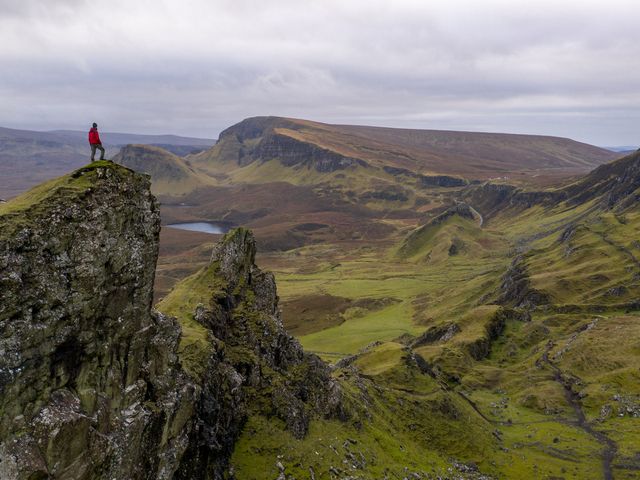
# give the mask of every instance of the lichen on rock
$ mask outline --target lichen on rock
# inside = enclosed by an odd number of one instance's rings
[[[0,207],[0,478],[8,480],[44,478],[85,479],[223,479],[232,450],[249,412],[261,412],[281,418],[296,437],[304,436],[313,415],[343,416],[340,388],[330,376],[328,367],[315,356],[305,354],[299,344],[281,327],[274,276],[255,267],[255,242],[251,233],[241,228],[229,234],[215,250],[210,266],[184,282],[163,303],[165,315],[151,309],[160,224],[158,203],[150,192],[149,178],[110,162],[96,162],[65,177],[44,184]]]
[[[184,282],[193,287],[193,278],[216,288],[204,291],[205,298],[192,299],[193,312],[180,320],[187,324],[194,320],[206,329],[213,353],[209,359],[209,365],[200,380],[203,390],[197,405],[199,422],[197,435],[193,435],[177,478],[221,478],[234,444],[249,414],[257,413],[280,418],[297,439],[304,436],[314,415],[345,418],[340,387],[332,378],[327,365],[314,355],[306,354],[298,342],[284,330],[277,305],[278,300],[274,276],[261,271],[254,263],[256,249],[255,240],[250,231],[240,228],[228,233],[214,249],[210,265]],[[185,312],[178,304],[183,301],[178,288],[157,306],[168,311]],[[230,403],[234,408],[225,408]]]
[[[191,427],[184,413],[193,409],[196,387],[178,367],[176,351],[180,328],[173,319],[150,311],[160,224],[158,204],[149,191],[149,179],[122,167],[104,162],[97,162],[6,204],[0,223],[5,228],[0,243],[0,433],[0,478],[141,478],[150,474],[158,478],[171,478]]]

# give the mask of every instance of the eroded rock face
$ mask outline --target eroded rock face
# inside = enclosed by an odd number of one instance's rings
[[[324,173],[353,168],[358,166],[365,167],[369,166],[364,160],[342,155],[335,151],[278,132],[279,128],[296,130],[300,125],[283,118],[269,117],[257,117],[244,120],[220,133],[219,145],[228,145],[232,151],[237,149],[237,164],[243,166],[256,162],[266,162],[277,158],[284,166],[312,168],[319,172]]]
[[[640,152],[635,152],[616,161],[601,165],[579,181],[563,189],[569,197],[569,203],[576,204],[586,202],[594,198],[601,197],[598,204],[606,209],[623,210],[638,203],[638,190],[640,186]]]
[[[210,292],[210,302],[196,306],[192,319],[204,329],[198,375],[184,367],[179,321],[151,309],[160,222],[157,202],[150,192],[148,178],[117,165],[98,161],[17,202],[15,208],[0,210],[0,476],[1,480],[36,479],[224,479],[233,447],[250,412],[281,418],[297,439],[305,435],[313,415],[344,418],[341,392],[323,361],[309,354],[282,328],[274,277],[255,266],[255,240],[247,229],[231,231],[215,249],[204,289]]]
[[[330,150],[318,147],[310,143],[300,141],[285,135],[273,134],[264,138],[256,149],[252,154],[253,158],[265,161],[277,158],[284,165],[289,167],[297,165],[311,167],[320,172],[331,172],[357,166],[369,166],[362,160],[344,156]]]
[[[304,438],[313,415],[340,418],[345,418],[341,392],[337,382],[331,378],[329,367],[316,356],[305,353],[299,343],[284,330],[277,305],[278,300],[275,281],[271,273],[262,272],[254,263],[256,249],[254,237],[247,229],[236,229],[228,234],[214,249],[210,267],[214,268],[217,287],[213,292],[209,304],[196,307],[195,319],[209,331],[215,351],[202,381],[203,394],[197,405],[198,426],[176,478],[185,479],[223,478],[226,462],[249,412],[279,417],[296,438]],[[229,403],[233,405],[232,409],[226,408]]]
[[[525,260],[523,256],[516,256],[512,262],[507,272],[503,275],[496,303],[501,305],[527,309],[525,310],[533,309],[540,305],[548,305],[551,301],[550,297],[545,293],[533,288],[527,270]]]
[[[160,224],[158,206],[149,191],[148,179],[120,167],[103,165],[82,169],[62,182],[48,196],[23,210],[0,217],[3,230],[0,246],[0,479],[47,478],[170,478],[186,445],[197,387],[178,368],[176,350],[180,329],[174,320],[150,311]]]

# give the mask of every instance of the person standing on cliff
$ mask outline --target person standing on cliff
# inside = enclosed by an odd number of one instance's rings
[[[91,149],[91,162],[93,162],[95,156],[96,150],[100,150],[101,152],[100,160],[104,160],[105,150],[102,144],[98,131],[98,127],[97,123],[93,123],[93,125],[88,134],[88,138]]]

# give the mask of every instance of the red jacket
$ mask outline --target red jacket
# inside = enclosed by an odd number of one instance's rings
[[[91,128],[88,135],[89,144],[93,145],[96,144],[101,144],[101,142],[97,128]]]

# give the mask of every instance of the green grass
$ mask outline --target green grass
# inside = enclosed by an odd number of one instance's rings
[[[406,355],[405,348],[403,345],[393,342],[386,342],[381,345],[374,348],[356,360],[354,364],[362,374],[370,376],[380,375],[393,369],[399,366]]]
[[[393,298],[401,301],[382,309],[347,319],[342,324],[300,337],[301,342],[306,349],[334,357],[354,353],[373,341],[391,340],[403,334],[418,335],[430,324],[461,318],[474,307],[474,302],[498,287],[500,275],[508,265],[507,246],[494,232],[483,232],[474,239],[477,227],[473,222],[455,217],[434,228],[441,230],[431,243],[438,249],[448,251],[451,239],[450,229],[462,229],[464,234],[459,234],[465,245],[457,255],[442,254],[437,260],[427,261],[420,255],[408,260],[399,260],[395,254],[396,249],[344,252],[328,249],[315,268],[275,270],[280,295],[286,300],[310,295],[327,294],[354,299],[373,298]],[[288,254],[290,265],[301,265],[300,256],[311,262],[312,249],[306,247]],[[279,265],[287,262],[282,253],[277,260]],[[333,257],[329,263],[326,257]]]
[[[394,379],[398,388],[410,386],[412,394],[395,388],[375,389],[372,383],[365,387],[355,387],[352,377],[340,375],[345,394],[352,407],[352,418],[345,423],[318,418],[312,421],[308,435],[302,440],[297,440],[287,433],[278,421],[258,416],[251,417],[235,449],[231,462],[238,478],[259,479],[278,474],[275,464],[279,460],[285,467],[286,474],[299,478],[309,478],[309,466],[317,479],[331,479],[330,467],[339,469],[341,476],[356,475],[362,478],[384,478],[385,474],[393,478],[410,472],[444,474],[451,458],[482,463],[483,450],[492,442],[490,435],[482,431],[483,420],[474,415],[471,409],[456,397],[439,390],[434,382],[425,377],[416,377],[416,372],[393,363],[385,374]]]
[[[37,186],[18,196],[4,204],[0,204],[0,215],[4,215],[22,213],[26,210],[57,195],[72,194],[84,191],[92,186],[95,180],[95,169],[99,167],[119,170],[117,169],[123,168],[112,163],[104,161],[97,161],[86,166],[71,174],[47,181]]]
[[[95,161],[69,174],[46,182],[35,187],[7,202],[0,205],[0,237],[12,235],[16,229],[27,225],[41,214],[48,214],[53,204],[63,204],[70,201],[74,201],[78,196],[83,194],[95,186],[97,177],[97,169],[102,168],[113,170],[121,175],[132,175],[130,170],[116,164],[105,161]]]
[[[177,284],[174,288],[156,307],[159,311],[177,318],[181,326],[182,332],[178,351],[181,362],[186,371],[195,378],[202,378],[213,347],[211,338],[206,328],[197,322],[194,317],[196,309],[199,305],[208,306],[216,292],[221,290],[224,286],[216,274],[219,268],[218,263],[212,263]]]
[[[599,453],[601,446],[583,431],[558,420],[557,414],[548,414],[522,405],[509,389],[509,379],[517,377],[517,372],[509,372],[490,389],[477,389],[466,393],[489,420],[482,418],[459,393],[444,390],[437,382],[407,364],[403,346],[395,343],[385,343],[370,350],[357,359],[353,366],[369,379],[364,386],[354,387],[353,377],[338,370],[337,374],[347,395],[352,401],[353,417],[345,423],[316,418],[311,424],[309,434],[302,440],[294,439],[277,420],[256,416],[251,417],[234,452],[232,463],[239,478],[256,479],[264,478],[265,473],[277,476],[276,462],[281,462],[287,475],[308,478],[310,466],[317,478],[332,478],[328,471],[331,466],[362,478],[382,478],[414,472],[443,476],[452,460],[476,463],[482,471],[500,478],[593,478],[593,472],[600,472]],[[351,454],[364,459],[364,467],[353,468],[349,460]],[[492,368],[487,365],[485,375],[495,377]]]
[[[639,318],[634,314],[625,314],[621,305],[639,297],[640,285],[632,255],[639,258],[640,213],[634,209],[623,216],[593,210],[593,202],[572,209],[563,204],[552,208],[536,207],[492,219],[481,230],[474,222],[455,217],[425,230],[399,258],[397,254],[401,238],[393,246],[346,249],[332,245],[313,246],[278,255],[275,271],[280,295],[285,299],[325,293],[348,298],[394,298],[401,301],[383,309],[349,317],[342,324],[299,338],[306,349],[319,352],[329,362],[357,352],[374,341],[384,342],[360,355],[352,366],[377,385],[388,403],[379,415],[393,419],[386,423],[375,414],[369,422],[376,426],[385,425],[392,437],[407,442],[400,417],[422,418],[421,414],[398,406],[417,402],[435,418],[447,423],[435,409],[434,398],[445,394],[441,382],[417,379],[406,364],[406,347],[394,340],[402,333],[416,336],[430,326],[454,321],[462,330],[445,342],[438,342],[415,349],[436,371],[458,408],[467,408],[457,392],[467,395],[491,423],[470,412],[464,425],[472,431],[477,427],[485,434],[500,430],[499,444],[479,434],[476,447],[487,452],[479,461],[483,471],[501,478],[600,478],[602,445],[591,435],[574,425],[575,413],[552,370],[539,362],[550,338],[554,343],[550,358],[568,342],[573,346],[554,362],[566,375],[578,377],[582,383],[573,388],[586,396],[580,401],[588,420],[595,421],[615,394],[640,395],[638,332]],[[532,286],[550,295],[554,306],[533,311],[531,323],[509,318],[501,335],[491,342],[489,356],[477,362],[469,353],[469,346],[487,337],[486,327],[499,309],[490,304],[516,251],[523,253]],[[474,459],[469,443],[458,451],[446,440],[456,436],[445,427],[431,423],[431,434],[409,440],[421,455],[435,455],[440,466],[452,458]],[[640,447],[630,419],[613,416],[594,428],[611,433],[620,446],[620,457],[632,460]],[[568,224],[576,224],[576,232],[567,243],[559,241]],[[603,317],[594,329],[573,336],[593,320],[595,314]],[[611,296],[607,291],[622,284],[627,290],[619,296]],[[295,457],[300,466],[316,454],[311,452]],[[632,478],[630,471],[616,469],[616,478]],[[448,253],[452,242],[461,246],[453,256]],[[333,426],[335,434],[350,428]],[[289,451],[304,448],[294,442]],[[318,430],[329,428],[319,420]],[[372,440],[360,437],[358,441],[366,444]],[[388,466],[397,460],[386,458]]]
[[[628,303],[640,298],[639,270],[634,259],[640,258],[640,211],[604,212],[593,201],[576,207],[564,204],[519,209],[511,208],[479,225],[458,215],[420,230],[401,218],[390,219],[396,232],[383,241],[334,242],[263,255],[258,264],[275,271],[280,297],[284,300],[339,297],[348,301],[396,299],[381,309],[345,309],[340,320],[298,337],[304,347],[332,362],[361,351],[351,367],[361,374],[366,393],[348,370],[335,372],[348,395],[355,417],[345,423],[315,418],[307,438],[295,441],[277,421],[253,414],[232,458],[238,478],[278,477],[277,461],[282,461],[287,474],[309,479],[311,466],[317,478],[329,478],[329,466],[343,467],[347,450],[362,453],[367,460],[367,467],[347,472],[365,478],[404,478],[408,471],[444,473],[452,459],[477,462],[482,471],[500,478],[601,478],[601,444],[585,430],[576,426],[576,414],[552,368],[541,360],[546,351],[572,387],[588,420],[619,443],[619,459],[632,465],[640,444],[631,419],[613,416],[600,422],[600,411],[617,394],[639,395],[638,312],[625,312]],[[521,255],[532,287],[550,296],[552,304],[531,310],[531,321],[508,317],[503,332],[489,340],[487,330],[501,310],[493,303],[498,299],[503,277],[515,255]],[[299,168],[292,173],[293,184],[317,184],[321,177],[335,188],[361,191],[386,178],[359,172],[351,177],[323,176],[311,169]],[[410,340],[432,326],[453,323],[461,328],[453,337],[416,348],[432,374],[419,374],[409,355]],[[266,182],[278,180],[283,167],[274,161],[235,169],[236,180],[255,182],[259,176]],[[420,192],[433,205],[446,204],[454,193]],[[597,314],[602,318],[594,329],[581,331]],[[576,225],[570,240],[559,240],[569,225]],[[397,210],[403,207],[379,202],[375,209]],[[631,478],[629,471],[616,468],[616,478]],[[409,184],[409,203],[414,202],[419,193]],[[553,357],[568,344],[570,348],[558,358]],[[312,305],[305,315],[315,314]],[[365,350],[373,342],[383,342]],[[320,307],[317,322],[322,323]]]

